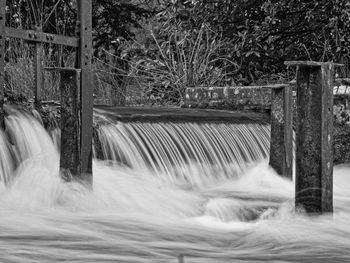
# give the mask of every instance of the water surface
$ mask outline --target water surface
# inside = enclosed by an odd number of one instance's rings
[[[296,214],[293,207],[294,183],[276,175],[268,166],[261,152],[255,156],[263,158],[245,166],[221,163],[222,169],[214,168],[215,172],[200,176],[209,164],[186,161],[181,167],[181,176],[172,173],[176,168],[168,170],[129,165],[119,161],[94,161],[94,184],[92,192],[76,183],[65,183],[59,178],[57,146],[35,119],[16,114],[7,119],[8,132],[1,134],[0,168],[2,181],[0,191],[0,262],[178,262],[181,255],[186,262],[350,262],[349,246],[350,242],[350,188],[349,167],[336,167],[334,171],[334,199],[335,212],[333,216],[308,217],[300,213]],[[192,177],[198,178],[194,180],[183,179]]]

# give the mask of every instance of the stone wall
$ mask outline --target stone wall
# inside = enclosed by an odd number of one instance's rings
[[[271,105],[271,89],[267,88],[263,86],[239,86],[235,87],[203,87],[187,88],[186,91],[184,103],[182,107],[187,108],[201,108],[214,109],[237,110],[266,110],[270,109]]]
[[[184,102],[182,108],[197,108],[214,109],[246,111],[246,110],[259,111],[269,111],[271,108],[271,89],[267,86],[237,86],[233,87],[200,87],[188,88],[186,89]],[[342,124],[349,122],[350,110],[350,79],[339,79],[334,82],[334,114],[336,118],[336,121]],[[295,88],[295,82],[291,82],[294,91],[293,94],[293,103],[295,108],[296,95]]]

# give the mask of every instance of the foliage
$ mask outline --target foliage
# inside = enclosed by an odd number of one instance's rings
[[[283,62],[289,60],[335,61],[347,65],[338,75],[345,77],[349,74],[350,62],[350,2],[341,0],[306,1],[302,0],[214,0],[210,1],[194,0],[93,0],[94,62],[96,86],[95,92],[98,96],[111,97],[114,104],[123,104],[130,100],[130,90],[148,98],[153,102],[170,103],[180,103],[185,86],[249,84],[262,84],[287,81],[289,77]],[[7,0],[7,21],[11,26],[29,28],[40,26],[47,32],[69,35],[75,35],[76,1],[70,0]],[[31,64],[24,59],[32,57],[30,48],[22,56],[8,57],[7,71],[16,76],[22,74],[26,76],[30,70],[16,67],[22,63]],[[68,60],[71,50],[47,45],[45,53],[52,66]],[[26,84],[16,84],[19,80],[14,76],[8,89]]]
[[[146,94],[155,100],[167,103],[181,100],[181,93],[185,86],[248,84],[261,84],[286,82],[289,78],[287,68],[282,64],[287,60],[302,60],[333,61],[343,63],[347,66],[343,72],[337,72],[345,77],[350,66],[350,20],[349,1],[333,0],[329,1],[273,0],[240,0],[236,1],[222,0],[218,1],[180,0],[167,1],[159,0],[147,2],[157,3],[148,9],[157,15],[149,17],[141,24],[145,30],[138,30],[136,35],[132,41],[126,40],[118,42],[116,55],[128,66],[120,67],[117,62],[112,65],[119,69],[113,73],[124,76],[124,83],[130,83],[130,77],[134,78],[135,83],[146,90]],[[193,67],[189,66],[192,58],[199,58],[202,62],[196,61]],[[206,38],[215,42],[211,48],[206,42]],[[211,70],[204,66],[208,62],[210,57]],[[203,24],[206,32],[201,34]]]
[[[242,65],[238,77],[247,79],[250,83],[267,74],[277,74],[284,71],[283,62],[287,60],[301,60],[334,61],[344,63],[349,67],[350,55],[349,45],[350,37],[350,2],[339,0],[306,1],[298,0],[260,0],[256,1],[248,0],[231,1],[227,0],[213,1],[175,1],[175,4],[186,8],[188,15],[183,18],[187,21],[190,19],[192,26],[196,27],[204,21],[210,24],[215,31],[219,32],[225,38],[232,43],[232,60]]]
[[[147,97],[154,103],[158,102],[167,103],[180,103],[186,87],[199,86],[208,86],[219,85],[225,82],[229,76],[225,71],[228,65],[232,67],[236,65],[225,57],[224,52],[225,45],[204,23],[199,30],[185,31],[178,31],[175,27],[171,27],[166,30],[159,30],[157,34],[155,30],[150,29],[150,40],[148,46],[142,46],[138,44],[131,45],[130,51],[124,54],[125,57],[129,57],[130,65],[129,77],[136,79],[138,84],[142,87],[147,87],[144,92]]]
[[[133,29],[140,27],[140,21],[151,14],[150,10],[145,9],[141,6],[136,4],[129,0],[123,0],[119,1],[111,0],[93,0],[93,22],[95,46],[96,51],[101,47],[108,50],[113,48],[116,52],[118,49],[118,45],[122,39],[130,39],[134,36]]]
[[[109,63],[111,61],[106,61],[106,57],[100,57],[99,51],[101,48],[106,49],[114,53],[114,55],[119,55],[118,49],[120,39],[131,39],[133,36],[133,29],[139,27],[139,20],[151,12],[142,7],[140,3],[136,4],[132,1],[128,0],[119,1],[107,0],[93,0],[93,19],[95,56],[105,63]],[[13,27],[18,27],[28,29],[40,27],[46,32],[54,33],[64,35],[75,35],[76,29],[76,1],[70,0],[16,0],[12,1],[7,1],[7,25]],[[21,46],[24,50],[18,53],[22,49],[12,48],[13,42],[7,42],[7,46],[8,52],[6,53],[8,78],[11,84],[7,89],[22,91],[26,89],[24,94],[30,98],[32,93],[33,84],[33,67],[32,62],[33,54],[33,47],[22,43]],[[44,64],[50,66],[74,66],[74,62],[70,59],[75,56],[71,49],[61,47],[54,45],[45,45],[45,60]],[[58,84],[56,76],[45,76],[48,82],[45,86],[47,96],[58,88],[51,88]],[[119,68],[127,67],[127,63],[122,60],[115,60]],[[99,78],[98,87],[112,84],[103,82],[107,78]],[[119,78],[116,87],[125,86],[125,82],[123,78]],[[24,78],[18,78],[21,73],[22,70]],[[123,97],[118,94],[113,97]],[[57,98],[55,93],[52,98]]]

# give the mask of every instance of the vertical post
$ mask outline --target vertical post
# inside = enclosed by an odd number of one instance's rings
[[[35,87],[34,88],[35,105],[37,108],[40,104],[42,98],[41,97],[43,82],[42,61],[43,45],[40,41],[35,43],[34,64],[34,76],[35,80],[34,83]],[[41,26],[37,26],[35,31],[39,33],[43,31]]]
[[[292,91],[291,86],[287,85],[279,85],[272,87],[271,112],[271,129],[270,152],[270,156],[269,165],[280,175],[292,179],[293,174],[293,145],[292,122],[292,116],[293,112],[292,107]]]
[[[77,67],[81,69],[81,93],[80,91],[82,105],[81,106],[81,176],[83,181],[92,183],[92,142],[93,120],[93,98],[92,75],[91,63],[92,57],[92,0],[78,0],[78,19],[79,27],[80,45],[77,58]]]
[[[81,158],[81,154],[80,150],[82,141],[80,140],[81,134],[81,122],[80,109],[81,105],[80,88],[80,70],[76,69],[57,69],[60,74],[61,111],[61,145],[60,168],[63,177],[68,181],[72,180],[72,175],[76,179],[80,180],[81,164],[80,160]]]
[[[297,65],[297,105],[296,152],[296,193],[295,200],[296,208],[303,207],[309,213],[317,213],[333,212],[333,83],[334,63],[307,62],[289,62],[289,65]]]
[[[0,128],[4,128],[4,108],[3,110],[4,103],[4,99],[5,91],[4,93],[5,87],[5,32],[6,12],[6,0],[0,0]]]

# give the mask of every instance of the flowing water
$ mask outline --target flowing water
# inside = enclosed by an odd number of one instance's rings
[[[336,167],[334,173],[334,188],[335,210],[334,216],[307,217],[300,213],[296,214],[293,207],[294,187],[293,183],[276,175],[267,165],[266,157],[268,152],[269,128],[260,125],[155,123],[109,123],[100,127],[98,132],[104,154],[110,161],[94,161],[94,181],[93,192],[75,183],[65,183],[59,178],[58,163],[59,132],[49,135],[36,120],[28,115],[14,111],[6,120],[6,132],[0,132],[0,262],[209,262],[350,262],[350,192],[350,169],[346,167]]]

